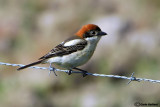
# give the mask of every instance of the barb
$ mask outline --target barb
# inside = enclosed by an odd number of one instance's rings
[[[138,82],[142,81],[146,81],[154,83],[160,83],[160,80],[155,80],[143,78],[137,78],[132,75],[134,75],[134,71],[131,76],[131,77],[122,76],[116,75],[108,75],[104,74],[90,73],[85,73],[88,75],[94,76],[107,77],[114,78],[125,79],[129,80],[128,84],[132,81],[138,81]],[[0,65],[13,66],[17,66],[21,67],[25,65],[21,64],[16,64],[6,63],[0,62]],[[28,68],[32,68],[46,70],[50,70],[50,68],[45,67],[32,66]],[[57,71],[69,73],[69,70],[54,69],[54,71]],[[84,72],[76,71],[71,71],[71,73],[82,73]]]

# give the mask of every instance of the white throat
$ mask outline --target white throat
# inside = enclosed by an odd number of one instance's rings
[[[92,44],[97,44],[101,37],[102,36],[95,36],[91,37],[85,38],[85,40]]]

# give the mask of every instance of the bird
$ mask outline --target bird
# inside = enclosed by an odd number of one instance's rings
[[[58,66],[68,70],[69,71],[68,74],[69,75],[71,74],[73,70],[77,70],[81,72],[82,72],[84,78],[86,76],[88,72],[79,68],[78,67],[85,64],[92,56],[97,46],[97,44],[101,38],[103,36],[108,34],[104,32],[96,25],[94,24],[88,24],[83,26],[82,27],[82,28],[76,33],[72,36],[61,43],[51,50],[46,54],[44,56],[40,57],[38,61],[37,61],[21,67],[16,70],[20,70],[39,64],[43,64],[48,63],[50,64],[49,69],[50,67],[50,73],[52,70],[55,74],[57,76],[55,72],[55,68],[51,66],[53,65],[52,64],[58,65]]]

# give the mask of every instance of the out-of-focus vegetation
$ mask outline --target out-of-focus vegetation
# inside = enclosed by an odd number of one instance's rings
[[[95,52],[91,60],[85,65],[81,67],[89,72],[96,73],[113,74],[129,76],[134,72],[136,77],[140,77],[156,79],[160,79],[160,4],[160,0],[134,0],[130,1],[118,0],[111,1],[103,0],[81,0],[77,1],[73,0],[68,1],[56,0],[0,0],[0,61],[5,62],[27,64],[36,60],[62,41],[76,32],[81,26],[89,23],[93,23],[99,25],[103,31],[107,32],[109,34],[101,39]],[[69,77],[66,73],[57,72],[58,76],[57,77],[53,75],[48,76],[48,71],[43,70],[31,69],[29,68],[20,72],[16,71],[17,67],[0,66],[0,107],[133,107],[135,102],[154,103],[160,103],[160,89],[159,84],[155,84],[144,82],[133,82],[128,85],[125,84],[129,81],[117,79],[88,76],[84,78],[78,74],[73,74]],[[41,65],[45,67],[49,65]]]

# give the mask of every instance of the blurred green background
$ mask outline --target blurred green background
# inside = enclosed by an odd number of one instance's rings
[[[12,63],[27,64],[35,61],[65,39],[77,32],[83,25],[90,23],[96,24],[104,31],[108,33],[108,35],[103,37],[100,41],[96,50],[91,60],[86,65],[79,67],[86,70],[89,72],[96,73],[111,74],[129,76],[134,72],[136,77],[156,79],[160,80],[160,4],[160,0],[134,0],[130,1],[124,0],[109,0],[111,1],[103,0],[65,0],[0,0],[0,61]],[[57,72],[58,76],[57,77],[53,75],[48,76],[48,70],[31,69],[29,68],[22,71],[15,71],[19,67],[0,66],[0,107],[134,107],[134,102],[147,103],[159,103],[160,107],[160,85],[147,82],[132,82],[128,85],[125,84],[129,81],[118,79],[88,76],[84,78],[78,74],[73,74],[69,76],[65,73],[61,72]],[[48,67],[48,64],[38,66]]]

